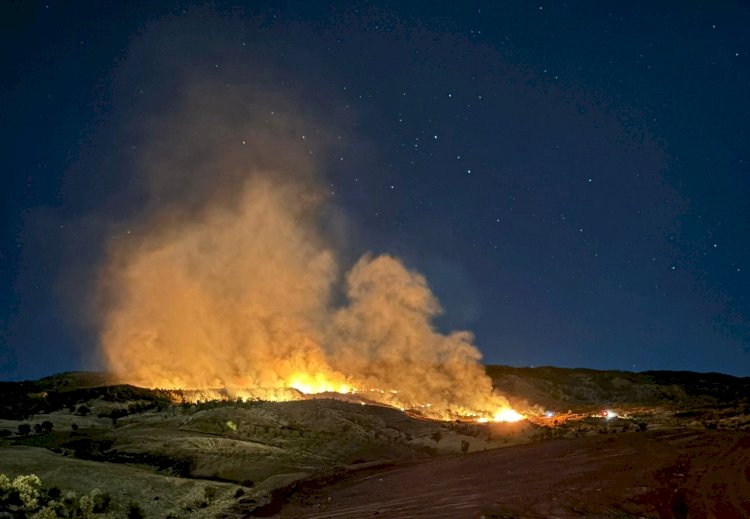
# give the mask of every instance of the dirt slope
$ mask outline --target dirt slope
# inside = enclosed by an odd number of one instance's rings
[[[593,435],[575,439],[555,440],[460,456],[445,457],[421,463],[405,465],[390,470],[355,474],[337,483],[317,490],[312,485],[296,493],[277,515],[281,518],[343,518],[374,517],[401,518],[521,517],[536,518],[600,517],[717,518],[750,517],[750,433],[742,431],[715,431],[676,429],[612,435]]]

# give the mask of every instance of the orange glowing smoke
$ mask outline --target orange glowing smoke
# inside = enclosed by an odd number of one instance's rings
[[[200,390],[204,396],[219,388],[231,395],[289,399],[288,387],[307,393],[334,392],[366,392],[369,399],[441,418],[464,417],[510,421],[517,418],[505,398],[496,393],[480,362],[481,355],[468,332],[439,333],[431,323],[441,308],[422,275],[405,267],[399,259],[386,255],[361,257],[343,278],[345,301],[333,304],[332,293],[343,281],[333,234],[340,215],[329,206],[309,148],[326,143],[300,139],[296,127],[322,127],[305,119],[304,111],[287,100],[247,88],[230,89],[223,83],[204,83],[187,89],[181,104],[151,125],[139,169],[147,201],[142,214],[126,224],[133,232],[111,244],[101,278],[101,354],[108,368],[125,381],[140,386]],[[280,114],[279,106],[289,106],[289,115]]]

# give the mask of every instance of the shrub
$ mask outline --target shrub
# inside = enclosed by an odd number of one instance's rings
[[[11,485],[12,489],[18,492],[19,497],[25,509],[30,511],[36,509],[39,505],[39,500],[41,485],[40,479],[34,474],[30,474],[28,475],[20,475],[15,478]]]
[[[79,498],[78,507],[80,512],[80,516],[84,519],[88,519],[92,517],[94,506],[94,501],[91,495],[84,495]]]
[[[48,489],[47,493],[48,497],[53,500],[58,500],[60,499],[62,495],[62,491],[58,487],[54,486]]]
[[[127,519],[145,519],[145,514],[143,510],[137,503],[132,502],[128,505],[127,512]]]
[[[93,512],[98,513],[105,513],[109,511],[111,504],[112,499],[110,494],[106,492],[99,492],[95,494],[92,492],[94,503]]]
[[[51,421],[47,420],[46,420],[42,422],[41,426],[44,432],[51,432],[53,429],[54,425]]]
[[[31,426],[29,424],[23,423],[18,425],[18,430],[19,434],[23,436],[27,436],[29,434],[31,430]]]
[[[91,411],[87,406],[83,405],[82,405],[77,408],[76,414],[80,415],[81,416],[87,416]]]
[[[55,508],[49,507],[44,507],[32,516],[31,515],[32,519],[57,519],[58,515]]]

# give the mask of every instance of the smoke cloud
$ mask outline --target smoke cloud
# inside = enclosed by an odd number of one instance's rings
[[[328,200],[318,157],[323,157],[331,135],[305,105],[255,74],[240,74],[257,79],[251,83],[186,79],[177,94],[141,124],[142,143],[133,166],[133,181],[141,189],[140,208],[118,225],[119,235],[109,244],[98,284],[101,355],[106,366],[121,380],[141,386],[190,389],[225,389],[234,394],[291,387],[307,391],[365,390],[369,398],[438,415],[492,414],[508,402],[495,392],[479,361],[481,357],[469,332],[438,333],[431,322],[441,309],[425,278],[392,256],[365,255],[350,268],[340,263],[339,237],[331,230],[336,211]],[[345,300],[334,297],[344,287]]]

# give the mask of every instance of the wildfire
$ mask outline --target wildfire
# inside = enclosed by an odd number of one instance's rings
[[[524,416],[511,408],[505,408],[498,411],[493,417],[493,421],[498,422],[516,422],[524,419]]]
[[[507,406],[501,407],[494,413],[461,407],[451,410],[435,406],[428,401],[415,405],[399,399],[399,391],[394,389],[386,390],[369,388],[361,389],[337,376],[328,376],[322,372],[311,373],[297,372],[282,386],[268,388],[220,389],[180,389],[176,386],[167,384],[160,387],[170,387],[180,391],[180,400],[191,403],[214,400],[260,400],[280,402],[311,398],[325,394],[325,399],[337,395],[356,395],[364,400],[356,400],[363,406],[369,402],[393,407],[405,412],[414,413],[427,418],[439,420],[474,420],[478,423],[501,422],[516,422],[526,419],[524,415]]]
[[[295,389],[305,394],[335,393],[346,394],[354,392],[352,388],[347,383],[338,383],[329,381],[324,375],[318,373],[313,376],[304,373],[300,373],[291,377],[287,387]]]
[[[477,419],[477,423],[500,422],[517,422],[525,419],[525,416],[519,413],[511,408],[502,408],[495,413],[492,418],[486,417],[481,417]]]

